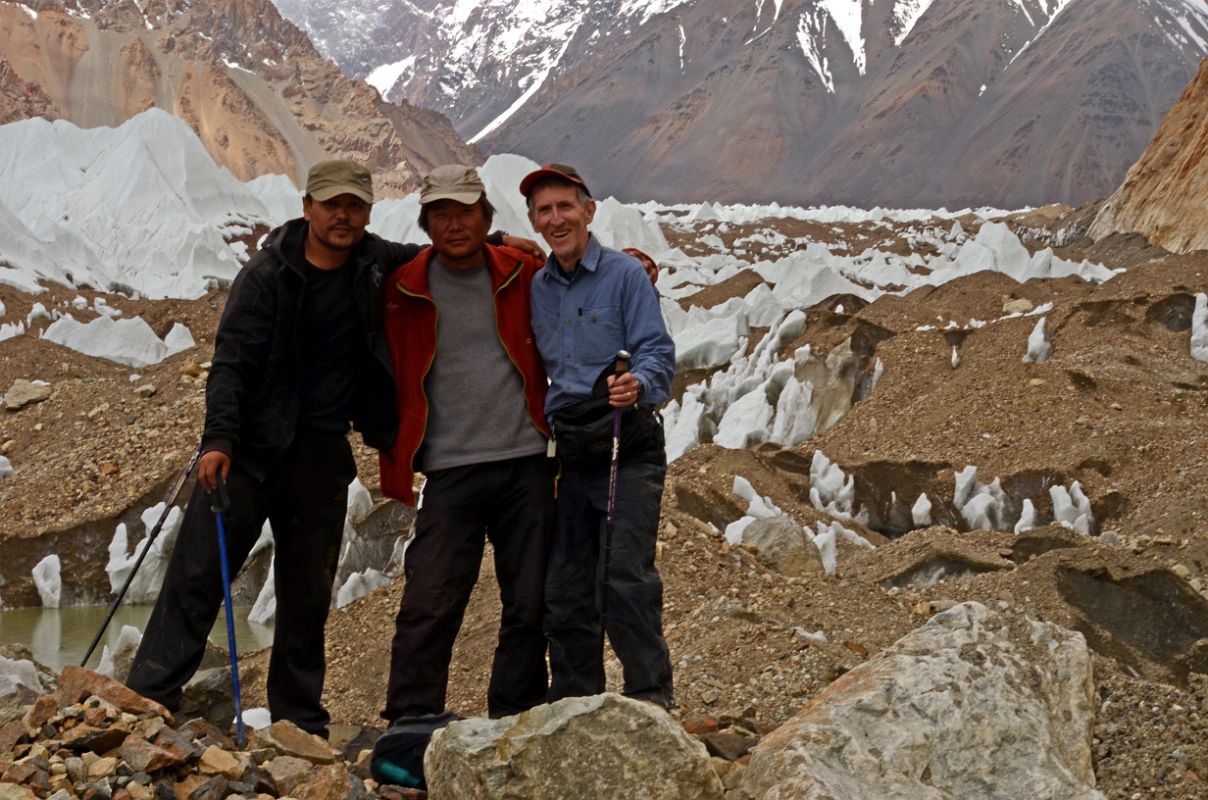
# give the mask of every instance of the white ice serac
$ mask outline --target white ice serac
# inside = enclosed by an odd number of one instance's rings
[[[1045,327],[1045,320],[1043,316],[1037,323],[1028,338],[1027,345],[1027,351],[1022,360],[1026,363],[1043,363],[1051,357],[1052,351],[1052,346],[1046,334]]]
[[[1208,295],[1199,292],[1196,298],[1192,321],[1190,351],[1193,358],[1202,362],[1208,362]]]

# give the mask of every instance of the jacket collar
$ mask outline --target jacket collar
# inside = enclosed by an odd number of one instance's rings
[[[397,284],[399,289],[409,294],[431,297],[429,281],[429,269],[434,250],[430,245],[422,251],[416,258],[404,265],[399,271]],[[484,244],[484,258],[491,280],[493,293],[504,285],[516,272],[522,264],[522,259],[511,251],[488,244]]]
[[[550,252],[545,266],[540,274],[543,280],[558,280],[564,283],[570,283],[580,267],[593,274],[598,268],[603,252],[602,246],[594,235],[589,233],[589,239],[584,254],[578,263],[575,272],[569,275],[563,270],[554,253]]]
[[[308,222],[300,217],[289,221],[269,232],[266,237],[263,249],[271,251],[274,257],[301,278],[306,279],[304,248],[304,240],[308,230]],[[373,264],[373,255],[367,243],[374,234],[366,232],[363,239],[353,248],[349,255],[349,265],[362,268],[366,263]]]

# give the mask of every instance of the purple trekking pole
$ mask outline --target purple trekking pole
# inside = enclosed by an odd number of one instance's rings
[[[613,426],[606,517],[606,525],[601,580],[600,621],[600,646],[602,659],[607,635],[606,631],[607,625],[609,585],[609,574],[615,519],[615,512],[618,477],[619,453],[622,424],[622,408],[613,408]],[[618,378],[628,372],[631,356],[628,351],[619,350],[616,355],[614,374]]]

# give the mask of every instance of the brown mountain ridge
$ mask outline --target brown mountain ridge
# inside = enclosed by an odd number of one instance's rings
[[[100,0],[32,0],[28,4],[2,1],[0,10],[0,121],[12,121],[32,116],[66,119],[82,127],[113,126],[148,108],[159,107],[189,122],[213,158],[242,180],[276,172],[300,181],[311,164],[326,157],[349,157],[369,165],[383,194],[401,194],[417,185],[419,176],[438,163],[481,160],[477,149],[463,144],[446,118],[434,112],[383,101],[373,88],[348,78],[316,52],[303,32],[280,16],[268,0],[151,0],[144,5]]]
[[[1206,60],[1160,127],[1141,158],[1129,171],[1121,187],[1107,199],[1089,231],[1094,238],[1103,238],[1114,233],[1139,233],[1156,245],[1180,253],[1208,249],[1208,228],[1204,223],[1205,210],[1208,206],[1208,146],[1208,60]]]

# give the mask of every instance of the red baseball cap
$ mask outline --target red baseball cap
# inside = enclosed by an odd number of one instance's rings
[[[521,193],[524,197],[528,198],[534,185],[538,182],[547,179],[554,179],[569,182],[582,188],[590,197],[591,193],[585,182],[573,166],[552,163],[530,173],[523,178],[519,187]]]

